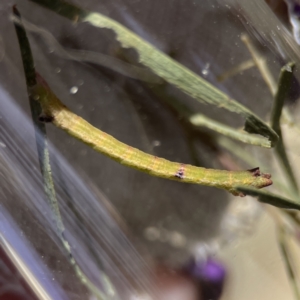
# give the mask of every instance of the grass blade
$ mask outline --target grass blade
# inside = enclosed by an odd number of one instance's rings
[[[271,114],[271,126],[276,133],[277,133],[280,138],[275,148],[276,153],[281,164],[286,173],[290,183],[292,189],[298,194],[298,187],[296,179],[290,163],[286,152],[284,142],[282,136],[280,123],[281,115],[285,99],[289,91],[293,74],[294,63],[289,63],[283,67],[282,67],[279,79],[277,91],[275,95],[274,103]]]
[[[242,186],[235,186],[236,190],[244,194],[244,195],[248,195],[256,197],[258,197],[258,201],[275,206],[280,208],[289,209],[293,209],[300,210],[300,204],[295,202],[291,200],[277,195],[272,193],[267,192],[262,190],[258,190],[250,187]]]
[[[284,66],[283,66],[281,70],[277,87],[277,90],[275,94],[275,99],[271,115],[271,126],[278,134],[278,130],[280,130],[280,120],[284,103],[285,100],[288,94],[290,86],[291,86],[291,81],[293,77],[293,72],[295,64],[293,63],[289,63]]]
[[[45,124],[39,121],[42,114],[42,108],[39,101],[35,97],[32,90],[37,83],[33,59],[29,42],[24,28],[21,21],[21,17],[16,7],[13,7],[14,16],[19,20],[15,23],[15,27],[19,42],[25,75],[33,121],[35,130],[37,148],[38,152],[38,157],[44,184],[44,189],[52,211],[54,221],[56,225],[57,233],[69,258],[69,262],[73,267],[76,274],[81,281],[92,293],[96,295],[99,300],[105,300],[106,298],[100,290],[95,286],[89,280],[82,271],[72,255],[71,248],[68,241],[64,238],[64,227],[57,200],[53,181],[48,148],[47,143],[47,137]]]
[[[245,130],[250,133],[259,134],[269,139],[273,147],[276,144],[279,136],[265,123],[256,115],[248,109],[215,87],[205,80],[151,45],[119,23],[110,18],[98,13],[85,11],[64,1],[58,0],[30,0],[56,12],[57,13],[76,22],[87,22],[96,27],[112,29],[115,32],[117,40],[121,43],[124,48],[133,48],[138,52],[140,63],[150,68],[153,72],[200,102],[218,106],[242,115],[246,118],[245,126]]]
[[[278,241],[283,258],[285,263],[286,271],[290,280],[290,283],[292,288],[294,292],[295,298],[298,300],[300,299],[300,291],[297,282],[297,275],[295,271],[294,270],[294,266],[292,262],[292,258],[289,250],[288,243],[286,235],[286,230],[282,224],[278,230],[279,232],[277,233],[278,237]]]
[[[265,58],[260,54],[258,50],[252,42],[250,38],[247,34],[243,34],[241,37],[242,42],[243,41],[251,55],[254,62],[256,66],[260,72],[272,95],[275,95],[277,88],[276,79],[275,81],[268,67],[267,66],[267,62]]]
[[[202,114],[196,113],[193,111],[179,99],[169,94],[166,90],[166,85],[156,85],[151,87],[151,92],[152,92],[163,101],[170,107],[177,112],[180,118],[184,118],[186,122],[191,124],[194,127],[204,127],[214,131],[218,133],[247,144],[258,146],[266,148],[271,148],[271,143],[268,139],[261,136],[250,134],[246,132],[226,125],[222,123],[216,121]]]
[[[271,142],[267,139],[266,138],[255,135],[251,135],[247,133],[234,128],[230,127],[226,125],[209,118],[204,115],[200,114],[193,114],[189,119],[192,124],[196,126],[199,126],[208,128],[231,138],[247,144],[269,148],[271,147]]]
[[[56,199],[54,186],[52,178],[47,143],[47,136],[45,124],[44,124],[38,120],[42,112],[42,108],[40,104],[34,97],[30,90],[37,84],[33,58],[28,39],[25,31],[21,23],[15,23],[15,28],[20,46],[23,65],[25,74],[28,93],[30,106],[35,132],[36,143],[38,155],[39,163],[43,179],[45,192],[49,201],[49,204],[52,210],[57,228],[58,232],[63,232],[64,229],[57,201]],[[20,19],[20,14],[14,6],[13,9],[14,17]]]

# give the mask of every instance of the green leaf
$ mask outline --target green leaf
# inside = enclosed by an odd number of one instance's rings
[[[293,77],[294,63],[289,63],[282,67],[279,78],[277,90],[275,95],[274,104],[271,113],[271,126],[278,135],[280,139],[279,140],[275,148],[276,153],[282,167],[285,172],[290,184],[291,188],[294,192],[298,194],[299,192],[297,181],[295,176],[287,154],[286,149],[283,138],[281,133],[281,129],[280,122],[284,102],[287,96],[291,86],[291,82]]]
[[[103,28],[107,28],[112,30],[116,33],[116,38],[124,48],[134,48],[137,52],[139,56],[139,62],[152,70],[156,74],[162,78],[198,101],[220,107],[244,116],[246,119],[245,130],[251,133],[259,134],[269,139],[272,147],[278,142],[278,134],[272,129],[250,110],[224,93],[196,74],[171,58],[153,46],[119,23],[112,19],[99,13],[86,11],[72,5],[64,1],[58,0],[29,0],[44,6],[69,19],[76,22],[87,22],[96,27]]]
[[[67,253],[70,263],[73,267],[78,277],[95,296],[100,300],[108,299],[101,290],[98,289],[86,276],[80,268],[72,254],[70,244],[64,237],[63,233],[65,229],[63,223],[59,208],[58,201],[57,201],[51,169],[50,162],[45,124],[39,121],[41,117],[42,108],[39,101],[37,101],[32,93],[32,90],[37,83],[37,78],[34,66],[33,58],[29,42],[24,27],[22,23],[21,16],[14,5],[13,10],[15,27],[19,43],[25,75],[31,110],[35,131],[39,162],[43,179],[44,188],[56,225],[57,233]]]
[[[248,195],[258,197],[258,201],[272,205],[280,208],[289,209],[295,209],[300,210],[300,203],[298,203],[294,201],[277,195],[266,191],[244,186],[236,186],[235,189],[245,195]]]
[[[252,135],[244,131],[240,131],[237,129],[233,128],[209,118],[204,115],[198,113],[193,115],[189,118],[189,120],[193,125],[205,127],[236,140],[252,145],[261,146],[261,147],[270,148],[271,144],[269,140],[263,137],[255,135]]]

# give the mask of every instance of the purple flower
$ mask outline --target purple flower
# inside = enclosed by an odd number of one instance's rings
[[[293,13],[299,17],[300,15],[300,5],[298,4],[294,4],[293,9]]]
[[[202,295],[202,300],[218,300],[222,294],[224,284],[226,277],[226,273],[227,275],[226,269],[223,264],[209,257],[206,261],[198,262],[194,260],[189,263],[185,269],[189,275],[198,281],[201,287]]]

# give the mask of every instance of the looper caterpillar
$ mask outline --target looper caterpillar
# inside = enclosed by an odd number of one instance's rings
[[[227,190],[234,195],[244,196],[236,190],[235,186],[243,185],[258,188],[262,188],[272,184],[271,175],[261,173],[259,168],[243,171],[231,171],[210,169],[174,162],[145,153],[135,148],[129,146],[121,142],[104,132],[96,128],[80,117],[69,110],[52,92],[41,76],[37,74],[37,78],[38,84],[33,88],[32,93],[42,106],[43,114],[40,121],[47,121],[64,130],[74,137],[87,144],[95,150],[104,154],[124,165],[140,170],[151,175],[178,181],[215,187]]]

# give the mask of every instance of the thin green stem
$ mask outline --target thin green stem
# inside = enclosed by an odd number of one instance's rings
[[[265,165],[260,163],[259,160],[249,153],[237,143],[234,142],[228,138],[223,136],[221,136],[217,138],[217,143],[222,147],[228,151],[233,155],[238,158],[249,166],[253,165],[260,165],[262,169],[266,169]],[[297,194],[296,194],[284,183],[280,180],[273,177],[272,176],[272,180],[277,189],[278,189],[282,191],[287,195],[293,199],[297,199]]]
[[[254,62],[261,74],[263,78],[270,90],[272,95],[275,95],[277,89],[277,85],[276,81],[273,77],[267,65],[267,62],[265,58],[261,55],[256,47],[255,47],[250,38],[247,34],[243,34],[241,37],[242,42],[243,41],[251,55]]]
[[[77,264],[72,254],[70,245],[64,236],[64,227],[57,200],[53,181],[48,148],[47,143],[47,136],[45,124],[39,121],[43,111],[40,103],[36,97],[37,95],[32,94],[32,88],[37,84],[36,75],[34,67],[34,63],[29,42],[24,28],[21,21],[21,16],[15,6],[13,9],[14,15],[19,19],[19,23],[15,23],[16,32],[18,37],[26,80],[30,104],[35,131],[36,141],[38,153],[38,157],[44,184],[44,188],[52,213],[56,227],[57,233],[68,255],[69,261],[75,271],[77,276],[80,280],[98,299],[102,300],[106,299],[105,295],[92,283],[89,280]]]
[[[96,27],[101,28],[107,28],[114,31],[117,39],[124,48],[134,48],[138,53],[140,63],[151,69],[154,73],[175,86],[198,101],[217,106],[242,115],[246,118],[245,126],[245,130],[251,133],[259,134],[267,138],[271,141],[272,147],[276,144],[278,137],[276,133],[256,115],[251,111],[238,102],[228,96],[205,80],[148,43],[116,21],[99,13],[89,12],[78,8],[64,1],[56,0],[30,0],[36,3],[40,4],[73,21],[87,22]]]
[[[289,91],[293,74],[293,70],[295,65],[294,63],[289,63],[282,67],[279,78],[276,91],[275,93],[274,102],[271,114],[271,118],[270,122],[272,127],[276,131],[280,129],[280,122],[282,111],[284,105],[285,99],[286,98]]]
[[[253,197],[258,197],[258,201],[275,206],[280,208],[300,210],[300,204],[292,200],[282,197],[278,195],[261,190],[255,189],[250,187],[242,186],[235,186],[236,190],[241,192],[246,195],[255,196]]]
[[[217,80],[220,82],[222,82],[244,71],[256,66],[255,62],[252,59],[245,61],[236,66],[231,69],[227,71],[226,71],[218,76],[217,75]]]
[[[271,148],[271,144],[269,140],[260,136],[252,135],[244,131],[240,131],[237,129],[228,126],[224,124],[207,117],[205,115],[196,113],[198,114],[196,114],[192,115],[189,119],[192,124],[196,126],[198,126],[205,127],[231,138],[247,144],[264,147],[267,148]]]
[[[53,49],[55,54],[65,59],[96,64],[109,68],[125,76],[143,81],[157,84],[162,83],[162,79],[154,74],[146,68],[133,65],[111,56],[100,53],[90,51],[82,50],[77,50],[65,48],[60,44],[50,32],[43,28],[35,25],[23,19],[22,18],[22,23],[26,30],[38,34],[49,48]],[[18,19],[13,21],[18,22]]]
[[[282,166],[285,173],[288,178],[288,182],[294,194],[296,194],[299,199],[299,191],[297,182],[293,171],[287,155],[286,150],[282,136],[281,132],[280,121],[284,103],[286,97],[289,89],[292,77],[292,73],[294,65],[293,63],[289,63],[282,68],[279,78],[278,85],[270,72],[266,60],[259,52],[255,46],[252,42],[248,35],[244,34],[241,39],[247,47],[254,61],[264,80],[269,88],[271,93],[274,97],[274,104],[272,109],[271,118],[271,125],[272,129],[276,132],[279,138],[275,151],[276,155]],[[288,112],[284,110],[284,115],[287,116]]]
[[[284,260],[287,271],[288,276],[290,280],[289,280],[292,286],[296,300],[300,300],[300,291],[297,282],[297,277],[294,271],[293,266],[290,260],[291,258],[286,240],[286,236],[285,229],[283,225],[280,225],[279,229],[278,238],[280,248],[282,256]]]
[[[20,46],[23,65],[25,73],[26,80],[29,98],[30,107],[35,131],[36,143],[38,154],[39,163],[44,183],[44,189],[50,206],[53,213],[55,223],[59,232],[63,232],[64,229],[58,205],[55,194],[54,185],[52,179],[48,148],[47,145],[47,137],[45,124],[39,121],[39,118],[42,112],[42,108],[39,102],[34,99],[34,95],[30,92],[32,87],[36,85],[36,78],[33,58],[32,55],[28,39],[25,31],[21,23],[19,24],[15,23],[15,27]],[[20,18],[20,14],[16,8],[17,7],[13,7],[13,12],[16,17]]]
[[[267,210],[270,214],[274,221],[276,226],[277,239],[281,253],[285,266],[287,273],[288,278],[295,295],[296,300],[300,300],[300,291],[297,282],[297,277],[294,271],[293,265],[291,261],[291,255],[289,252],[289,243],[287,235],[292,235],[296,242],[298,239],[297,237],[299,229],[299,222],[284,210],[280,210],[269,207]]]
[[[137,67],[131,64],[126,63],[121,60],[99,53],[80,50],[76,50],[66,49],[61,46],[51,33],[23,19],[22,22],[26,29],[39,34],[51,48],[55,49],[55,53],[64,58],[95,63],[112,69],[126,76],[147,82],[154,83],[162,83],[162,80],[157,76],[151,73],[148,69]],[[248,144],[269,148],[271,147],[271,143],[268,139],[247,133],[220,123],[213,120],[201,114],[195,114],[189,112],[190,117],[187,117],[192,124],[196,126],[208,128],[219,133]],[[183,109],[178,104],[179,101],[173,97],[164,96],[161,98],[165,99],[167,97],[166,101],[174,108],[182,113]],[[234,71],[239,72],[243,69],[255,66],[254,60],[250,60],[235,68],[226,76],[229,76]],[[161,95],[162,88],[166,86],[165,85],[151,87],[154,92],[159,90]]]
[[[194,127],[198,127],[207,128],[214,131],[231,138],[247,144],[268,148],[272,148],[271,142],[267,139],[261,136],[250,134],[245,131],[239,130],[226,125],[222,123],[216,121],[204,115],[199,113],[195,113],[188,107],[178,99],[176,97],[168,95],[165,91],[165,85],[160,85],[151,87],[151,91],[165,102],[169,106],[177,112],[181,117],[185,118],[186,122],[190,123]]]
[[[286,150],[281,132],[281,128],[280,123],[281,115],[284,102],[289,90],[293,73],[292,72],[294,67],[294,63],[289,63],[282,68],[279,79],[277,91],[275,95],[274,103],[271,114],[271,126],[276,132],[280,138],[275,148],[276,153],[280,162],[288,177],[292,188],[298,195],[299,192],[298,185],[293,171],[287,155]]]

